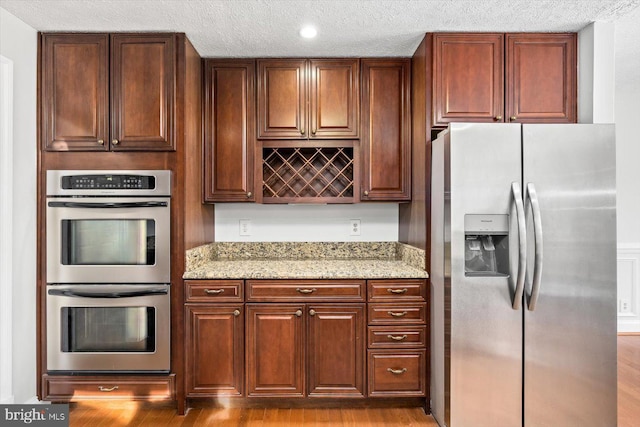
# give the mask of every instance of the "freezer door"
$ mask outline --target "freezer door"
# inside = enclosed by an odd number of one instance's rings
[[[616,404],[616,237],[615,159],[614,126],[610,125],[552,124],[548,125],[523,125],[523,159],[524,185],[538,197],[541,229],[538,233],[538,240],[542,240],[542,253],[537,266],[540,277],[537,301],[532,296],[532,284],[535,262],[533,218],[532,211],[528,209],[529,241],[525,317],[525,362],[524,423],[526,427],[549,426],[615,426],[617,421]]]
[[[450,124],[450,214],[446,221],[450,221],[451,281],[445,281],[444,311],[450,313],[450,323],[445,321],[445,336],[450,348],[450,371],[450,377],[444,379],[450,386],[450,403],[447,413],[447,425],[451,427],[482,426],[522,426],[522,309],[513,309],[519,243],[512,183],[521,184],[521,126],[516,124]],[[504,267],[481,258],[492,252],[497,252],[500,244],[508,244],[509,266],[504,274]],[[498,238],[478,237],[474,240],[474,234],[495,233],[504,235],[505,220],[508,238],[499,243]],[[465,235],[465,229],[474,233]],[[488,224],[485,231],[482,224]],[[469,259],[477,255],[479,259]]]

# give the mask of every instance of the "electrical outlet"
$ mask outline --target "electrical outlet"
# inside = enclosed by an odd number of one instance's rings
[[[349,227],[350,229],[350,235],[353,236],[357,236],[361,235],[361,220],[359,219],[352,219],[351,218]]]
[[[239,222],[239,235],[242,236],[250,236],[251,234],[251,220],[247,219],[240,219]]]
[[[619,313],[628,313],[630,312],[629,301],[626,299],[620,299],[619,302]]]

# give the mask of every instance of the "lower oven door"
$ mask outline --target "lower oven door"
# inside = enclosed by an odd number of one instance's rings
[[[170,368],[170,284],[146,285],[116,284],[101,285],[92,284],[88,285],[47,285],[47,371],[52,372],[168,372]]]

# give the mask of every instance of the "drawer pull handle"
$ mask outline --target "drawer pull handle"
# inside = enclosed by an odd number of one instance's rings
[[[240,314],[241,313],[239,309],[235,309],[237,310],[234,310],[233,315],[236,317],[238,317]]]
[[[408,337],[406,334],[401,336],[388,335],[386,336],[390,339],[396,341],[400,341],[404,340]]]
[[[205,293],[211,295],[215,295],[222,294],[224,291],[224,289],[204,289]]]
[[[388,288],[387,291],[388,293],[395,294],[403,294],[407,292],[408,290],[407,288],[399,289],[394,289]]]
[[[296,291],[302,294],[310,294],[316,291],[316,288],[310,288],[312,289],[304,288],[296,288]]]
[[[387,371],[395,375],[399,375],[405,373],[407,370],[407,368],[398,369],[396,370],[391,368],[387,368]]]
[[[388,311],[388,314],[394,317],[402,317],[404,316],[409,313],[406,311],[400,312],[396,312]]]
[[[102,386],[100,386],[98,387],[99,391],[104,392],[111,392],[117,390],[118,390],[119,387],[116,385],[114,386],[109,388]]]

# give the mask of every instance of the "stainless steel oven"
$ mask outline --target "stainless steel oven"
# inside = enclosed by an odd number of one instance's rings
[[[171,171],[82,171],[52,170],[47,172],[46,238],[47,242],[47,283],[168,283],[170,279],[170,215]]]
[[[48,285],[46,298],[47,306],[47,369],[51,374],[57,371],[66,372],[168,372],[170,368],[170,284],[147,285],[137,284],[75,284],[71,285]]]

